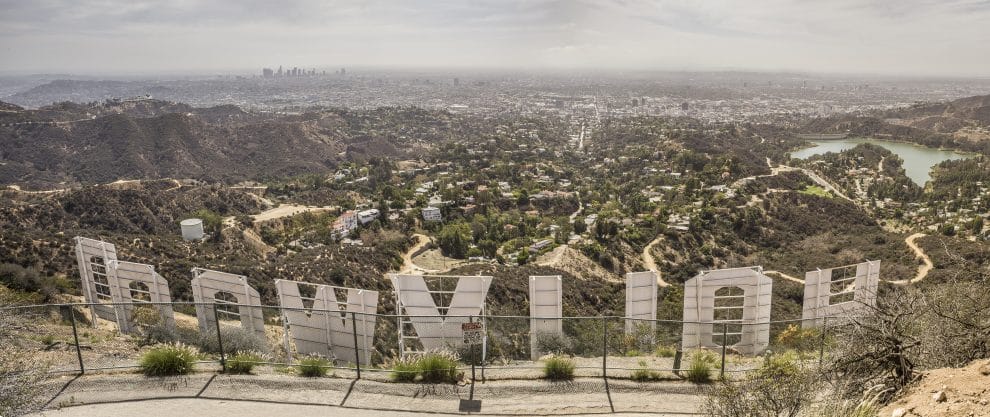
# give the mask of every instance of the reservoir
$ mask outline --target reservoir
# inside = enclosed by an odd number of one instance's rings
[[[947,160],[964,159],[970,157],[965,154],[949,150],[943,150],[905,143],[863,138],[847,138],[848,139],[811,141],[814,146],[792,152],[790,157],[801,159],[830,152],[836,153],[850,149],[860,144],[868,143],[880,146],[889,150],[904,160],[904,166],[907,176],[920,186],[924,186],[927,181],[931,179],[930,173],[932,166]]]

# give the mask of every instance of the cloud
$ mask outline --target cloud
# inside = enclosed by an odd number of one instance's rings
[[[454,0],[171,0],[0,0],[0,51],[5,55],[0,71],[218,70],[251,69],[264,65],[352,65],[499,67],[676,68],[730,68],[985,75],[990,62],[985,45],[990,44],[990,0],[831,0],[826,2],[811,0],[698,1],[680,0],[503,0],[458,1]]]

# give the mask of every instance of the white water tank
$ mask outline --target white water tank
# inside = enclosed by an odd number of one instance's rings
[[[186,241],[202,240],[204,236],[203,220],[196,218],[181,220],[180,224],[182,237]]]

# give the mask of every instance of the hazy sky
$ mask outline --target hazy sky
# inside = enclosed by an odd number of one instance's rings
[[[284,65],[324,69],[345,66],[535,68],[755,70],[787,70],[924,75],[990,76],[990,0],[794,0],[676,1],[598,0],[590,1],[352,0],[0,0],[0,71],[95,73],[202,71],[260,71],[260,67]]]

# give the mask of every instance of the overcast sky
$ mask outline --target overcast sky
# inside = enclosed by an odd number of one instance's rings
[[[260,71],[260,67],[295,66],[326,69],[340,66],[628,69],[685,70],[785,70],[919,75],[990,76],[990,0],[689,0],[685,1],[591,0],[554,1],[400,0],[0,0],[0,72],[86,73]]]

